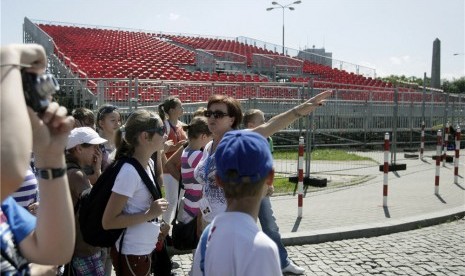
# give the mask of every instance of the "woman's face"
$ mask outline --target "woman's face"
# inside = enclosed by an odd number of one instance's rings
[[[183,114],[183,109],[182,104],[180,100],[178,100],[175,108],[170,109],[168,114],[170,118],[174,118],[179,119]]]
[[[121,120],[120,115],[118,112],[113,111],[113,112],[106,114],[105,114],[104,118],[99,121],[99,125],[102,129],[104,133],[113,134],[114,134],[116,130],[120,128],[121,124]]]
[[[229,116],[227,106],[225,103],[214,103],[206,110],[212,112],[211,116],[207,117],[209,130],[216,136],[222,136],[226,132],[232,130],[232,126],[234,122],[235,118]],[[221,116],[215,116],[216,114]]]
[[[150,147],[153,152],[161,150],[164,148],[164,142],[166,141],[167,137],[166,131],[164,131],[164,125],[160,119],[157,120],[157,126],[159,127],[154,127],[154,131],[151,131],[151,133],[155,133],[154,134],[149,142]]]

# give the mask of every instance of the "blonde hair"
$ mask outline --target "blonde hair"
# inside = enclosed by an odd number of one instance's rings
[[[259,118],[263,120],[264,120],[264,112],[258,109],[250,109],[246,111],[243,117],[243,124],[245,128],[247,128],[249,123],[253,122]]]
[[[121,128],[117,130],[115,138],[115,144],[117,147],[115,158],[117,160],[123,157],[131,157],[134,153],[135,149],[138,144],[138,135],[143,131],[149,130],[155,127],[160,127],[160,124],[163,125],[160,117],[156,114],[143,109],[140,109],[133,112],[127,119],[125,124]],[[151,139],[155,133],[149,133]]]

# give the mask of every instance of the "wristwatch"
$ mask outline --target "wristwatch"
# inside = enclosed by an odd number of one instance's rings
[[[46,169],[37,169],[38,175],[40,178],[45,179],[53,179],[61,177],[66,173],[66,168],[48,168]]]

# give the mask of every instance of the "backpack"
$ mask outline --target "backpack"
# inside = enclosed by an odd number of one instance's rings
[[[111,164],[99,177],[93,187],[82,192],[78,204],[78,217],[81,231],[84,241],[90,245],[98,247],[112,247],[126,228],[103,230],[102,222],[103,214],[109,199],[112,193],[112,189],[117,176],[120,171],[122,166],[126,163],[131,164],[138,171],[139,175],[149,190],[155,200],[161,198],[161,193],[160,189],[156,183],[152,182],[147,173],[140,163],[135,158],[121,158]],[[151,169],[153,178],[155,178],[152,168]]]

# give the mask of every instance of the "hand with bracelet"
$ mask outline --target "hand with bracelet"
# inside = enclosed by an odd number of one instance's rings
[[[64,151],[68,135],[74,124],[74,119],[67,116],[67,109],[52,102],[40,117],[30,108],[26,106],[24,96],[20,70],[25,67],[28,72],[40,74],[45,71],[46,59],[45,52],[42,46],[33,44],[26,45],[13,45],[2,47],[0,51],[1,63],[1,123],[2,157],[10,162],[1,162],[2,174],[2,201],[13,191],[17,189],[24,177],[29,160],[31,149],[35,154],[35,163],[40,175],[38,180],[40,188],[40,207],[37,213],[37,220],[29,230],[24,229],[28,234],[21,240],[17,241],[20,253],[27,261],[42,264],[60,264],[67,263],[71,257],[73,252],[75,239],[74,212],[70,196],[66,175]],[[30,217],[23,217],[26,224],[31,222]]]

